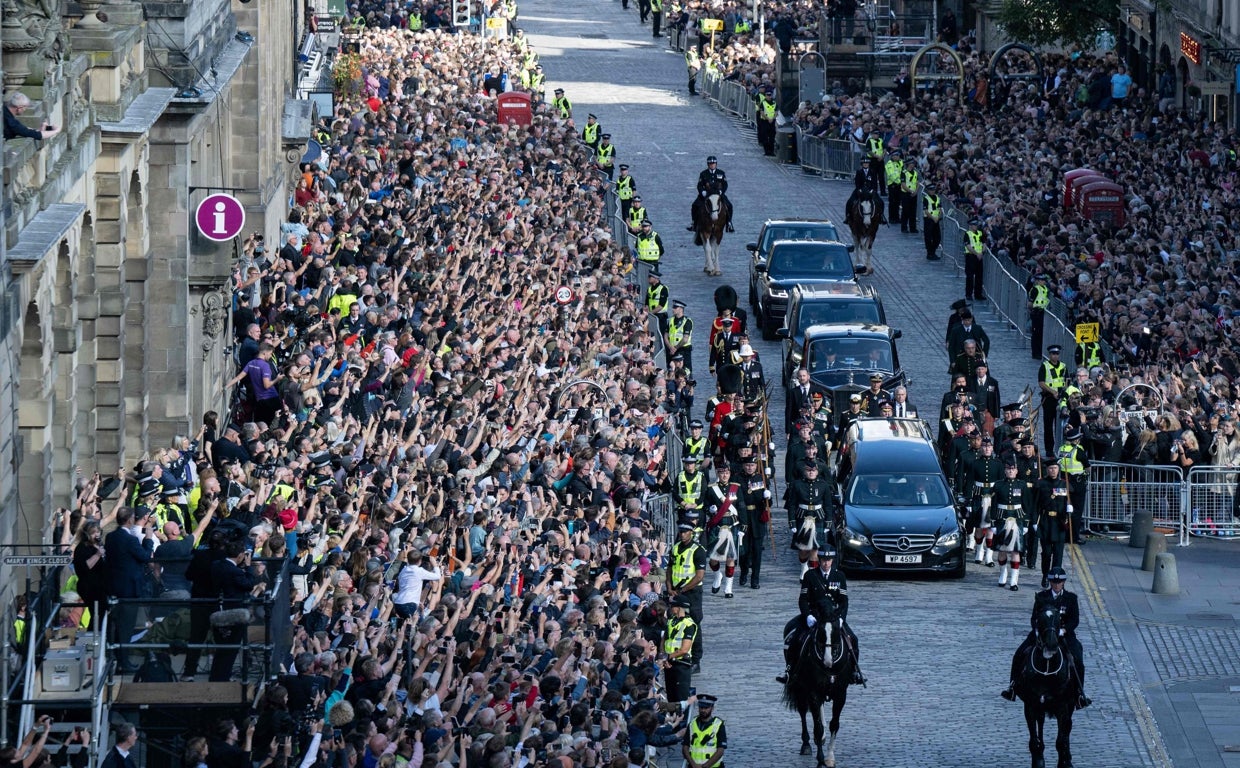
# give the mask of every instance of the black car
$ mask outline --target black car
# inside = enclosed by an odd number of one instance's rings
[[[920,419],[863,418],[853,425],[846,437],[848,461],[840,479],[832,537],[839,552],[839,564],[848,573],[889,573],[928,572],[963,577],[965,573],[965,542],[953,498],[940,464],[928,425]]]
[[[856,268],[852,261],[849,247],[839,242],[827,242],[780,240],[773,243],[765,263],[755,263],[752,268],[754,286],[751,290],[757,295],[757,304],[754,308],[756,325],[762,330],[763,339],[775,339],[776,332],[783,324],[791,290],[798,285],[815,285],[856,281]]]
[[[808,369],[812,390],[826,393],[834,413],[838,414],[847,409],[850,396],[868,388],[871,375],[875,373],[883,374],[883,389],[890,391],[909,382],[901,367],[895,342],[902,336],[900,331],[883,325],[855,324],[815,325],[805,329],[801,352],[801,364]]]
[[[815,325],[852,324],[866,324],[883,325],[886,321],[882,300],[872,286],[846,282],[793,287],[783,327],[777,330],[776,335],[784,340],[782,383],[786,385],[801,362],[805,328]]]

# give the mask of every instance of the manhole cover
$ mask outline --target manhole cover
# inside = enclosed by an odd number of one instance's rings
[[[604,33],[583,33],[578,36],[586,39],[608,39],[608,36]]]

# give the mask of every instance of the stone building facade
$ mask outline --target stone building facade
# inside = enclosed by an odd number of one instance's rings
[[[23,121],[34,128],[46,121],[64,129],[45,143],[21,139],[4,142],[0,215],[0,544],[26,545],[37,552],[53,509],[70,503],[77,467],[84,476],[126,469],[177,434],[195,433],[205,410],[225,411],[223,384],[231,374],[228,282],[235,262],[232,243],[216,244],[192,232],[193,207],[208,193],[229,190],[247,207],[247,231],[261,231],[274,243],[296,165],[296,140],[282,136],[281,111],[294,91],[296,45],[302,22],[295,0],[164,0],[138,3],[127,0],[4,0],[0,38],[5,96],[20,90],[33,102]]]

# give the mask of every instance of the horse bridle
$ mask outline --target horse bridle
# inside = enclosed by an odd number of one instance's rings
[[[1059,662],[1052,671],[1047,665],[1047,672],[1039,669],[1037,663],[1037,652],[1045,652],[1045,645],[1040,634],[1033,647],[1030,651],[1030,667],[1037,675],[1048,677],[1057,675],[1063,668],[1065,657],[1064,649],[1057,644],[1053,653]],[[1051,609],[1044,609],[1044,615],[1049,616],[1053,615],[1058,616],[1057,612]],[[1047,629],[1052,632],[1059,632],[1057,621],[1055,625]]]

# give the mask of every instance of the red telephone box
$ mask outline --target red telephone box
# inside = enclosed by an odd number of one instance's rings
[[[511,123],[523,126],[529,126],[532,122],[532,107],[530,94],[521,92],[506,92],[499,94],[497,101],[498,121],[502,126]]]
[[[1094,181],[1106,181],[1105,177],[1098,172],[1087,168],[1080,168],[1064,173],[1063,206],[1065,211],[1076,209],[1076,202],[1075,193],[1084,184]]]
[[[1110,181],[1095,181],[1079,187],[1076,193],[1078,211],[1085,219],[1107,224],[1113,227],[1121,227],[1125,225],[1126,215],[1123,187]]]

